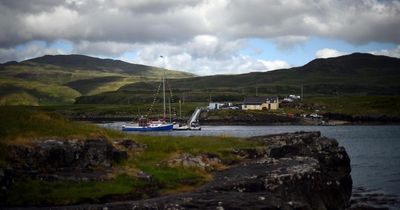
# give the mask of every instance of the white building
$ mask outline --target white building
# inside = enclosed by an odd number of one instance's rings
[[[221,108],[223,105],[224,107],[224,103],[218,102],[210,102],[208,108],[210,110],[217,110]]]

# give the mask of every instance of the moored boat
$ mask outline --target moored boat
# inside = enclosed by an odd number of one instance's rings
[[[151,123],[147,126],[143,126],[127,125],[123,125],[122,127],[122,131],[169,131],[173,129],[173,124],[165,123],[166,124],[160,123]]]
[[[162,79],[163,93],[163,111],[164,111],[162,120],[154,121],[150,121],[146,118],[142,116],[139,120],[138,124],[130,124],[122,125],[122,131],[170,131],[174,128],[172,123],[167,123],[165,122],[166,116],[166,107],[165,86],[165,70],[164,70]],[[164,58],[161,56],[160,56],[160,57]],[[170,119],[171,121],[171,116]]]

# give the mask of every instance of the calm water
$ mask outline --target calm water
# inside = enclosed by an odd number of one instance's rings
[[[372,189],[380,189],[386,193],[400,195],[400,125],[384,126],[202,126],[202,131],[179,131],[152,133],[146,133],[153,135],[176,135],[189,136],[193,135],[210,136],[222,136],[220,135],[243,137],[299,131],[319,131],[325,136],[337,139],[340,145],[345,147],[351,159],[353,181],[355,186],[361,186]],[[103,124],[103,126],[119,129],[122,123],[113,123],[111,124]]]

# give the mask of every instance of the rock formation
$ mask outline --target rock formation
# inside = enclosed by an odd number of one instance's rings
[[[170,159],[166,160],[161,163],[161,165],[163,165],[171,167],[182,167],[193,168],[197,168],[208,171],[212,171],[218,168],[222,167],[222,162],[218,157],[218,156],[212,154],[206,153],[195,156],[194,156],[190,154],[184,153]]]
[[[47,139],[33,142],[32,144],[26,145],[8,145],[6,158],[8,162],[12,163],[12,174],[17,177],[25,176],[47,180],[87,180],[91,179],[100,180],[105,179],[107,174],[107,170],[111,168],[114,162],[118,162],[127,158],[127,152],[116,149],[111,143],[103,139],[75,140],[59,140]]]
[[[227,169],[215,173],[213,181],[192,192],[137,201],[131,201],[98,205],[85,205],[62,207],[58,209],[80,209],[84,208],[99,209],[316,209],[320,210],[329,209],[344,209],[348,207],[352,189],[352,180],[350,174],[350,160],[343,147],[338,146],[337,140],[321,137],[319,132],[301,132],[303,133],[285,134],[255,137],[249,140],[265,142],[265,148],[260,150],[240,150],[233,151],[234,154],[248,159]]]

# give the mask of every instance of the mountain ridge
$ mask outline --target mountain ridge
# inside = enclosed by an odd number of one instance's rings
[[[386,56],[378,56],[370,54],[360,53],[353,53],[355,54],[346,55],[333,58],[315,59],[304,65],[303,66],[264,72],[256,72],[234,75],[218,75],[169,80],[176,94],[189,100],[198,101],[208,101],[211,95],[215,101],[241,101],[244,97],[255,96],[256,91],[261,95],[281,95],[296,94],[300,95],[301,85],[307,95],[323,95],[327,96],[342,95],[399,95],[400,91],[400,59]],[[142,82],[129,84],[120,87],[118,91],[86,97],[79,97],[76,103],[115,103],[126,100],[134,101],[133,95],[149,91],[149,87],[156,88],[156,83],[150,83]]]
[[[67,55],[46,55],[22,61],[19,63],[32,63],[52,65],[77,69],[88,69],[104,71],[109,71],[129,73],[142,73],[149,70],[162,70],[162,68],[155,67],[146,65],[140,64],[131,63],[116,59],[103,58],[99,58],[86,55],[74,54]],[[169,71],[180,72],[188,75],[194,76],[194,74],[182,71],[171,70],[165,69]]]
[[[26,104],[25,99],[35,102],[31,105],[62,103],[72,103],[77,96],[97,94],[103,92],[112,91],[116,90],[126,84],[134,83],[140,81],[152,81],[159,80],[164,72],[164,69],[156,67],[130,63],[118,60],[98,58],[84,55],[71,54],[73,55],[47,55],[18,62],[12,61],[0,64],[0,105],[13,104],[11,105]],[[192,77],[196,75],[186,72],[165,69],[165,73],[169,78],[177,78]],[[63,92],[69,92],[70,94],[63,94]]]

